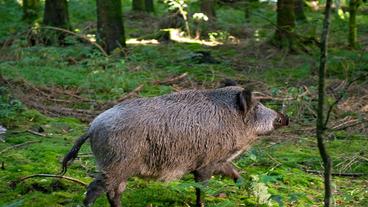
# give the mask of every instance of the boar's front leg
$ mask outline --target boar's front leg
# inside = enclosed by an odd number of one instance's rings
[[[117,184],[112,185],[110,190],[108,187],[107,192],[107,194],[108,200],[110,204],[111,207],[121,207],[121,193],[125,190],[126,184],[126,182],[125,181]]]
[[[220,175],[228,177],[234,180],[235,184],[241,177],[240,175],[231,163],[227,162],[222,164],[221,164],[215,169],[214,174],[216,175]]]
[[[87,191],[86,196],[83,202],[85,207],[91,207],[97,198],[101,193],[106,192],[104,179],[102,175],[98,175],[92,183],[91,182],[87,188]]]
[[[195,170],[193,173],[195,181],[195,182],[203,184],[205,186],[207,186],[209,180],[213,174],[217,174],[225,176],[230,178],[234,180],[234,182],[237,182],[241,177],[237,171],[230,162],[226,162],[217,165],[200,169]],[[203,207],[204,205],[204,196],[199,187],[196,187],[196,207]]]
[[[118,165],[113,168],[109,168],[109,173],[104,175],[106,177],[105,181],[107,196],[111,207],[121,207],[121,195],[124,190],[125,190],[127,178],[123,175],[116,172],[120,172],[118,167],[116,167],[120,165]]]
[[[193,172],[195,181],[196,183],[200,183],[204,185],[205,186],[207,186],[208,182],[208,181],[211,177],[214,171],[212,166],[208,168],[206,168],[198,169]],[[204,196],[199,187],[196,187],[196,207],[203,207],[204,205]]]
[[[104,192],[106,192],[108,199],[109,202],[111,207],[121,207],[121,194],[125,189],[126,183],[126,179],[124,179],[114,174],[109,175],[103,174],[99,174],[92,183],[88,185],[86,197],[84,200],[84,206],[89,207],[91,207],[99,195],[100,195]]]

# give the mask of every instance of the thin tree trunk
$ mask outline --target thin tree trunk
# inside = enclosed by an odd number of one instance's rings
[[[325,16],[323,24],[323,29],[321,37],[321,48],[320,46],[321,51],[319,72],[318,91],[319,96],[318,97],[317,122],[317,127],[316,134],[318,143],[318,147],[321,157],[323,161],[324,171],[324,191],[325,189],[324,198],[324,206],[329,207],[331,204],[332,191],[331,190],[331,182],[332,160],[328,154],[324,143],[323,136],[326,126],[324,118],[324,107],[325,85],[325,74],[327,69],[328,45],[328,38],[330,21],[330,17],[332,0],[327,0],[325,8]]]
[[[135,11],[145,11],[145,0],[132,0],[132,10]]]
[[[45,25],[67,29],[71,28],[69,20],[68,5],[67,0],[46,0],[45,3],[44,15],[43,24]]]
[[[245,0],[244,3],[245,4],[244,7],[244,14],[245,14],[244,16],[246,21],[249,21],[250,17],[251,9],[251,4],[250,0]]]
[[[275,34],[275,43],[281,48],[292,48],[294,40],[295,19],[294,4],[294,0],[278,0],[277,5],[277,26]]]
[[[154,4],[153,0],[145,0],[145,11],[148,12],[154,12]]]
[[[97,39],[107,53],[111,53],[115,49],[121,47],[125,47],[125,39],[123,23],[121,5],[121,0],[97,0]]]
[[[209,19],[210,20],[214,20],[216,17],[216,12],[215,8],[216,4],[216,0],[201,0],[200,4],[200,8],[201,12],[205,14]]]
[[[359,0],[350,0],[349,5],[349,35],[348,39],[349,41],[349,45],[351,48],[355,48],[356,47],[357,39],[357,32],[356,17],[357,11],[359,4]]]
[[[252,12],[252,10],[256,9],[255,7],[257,6],[254,4],[260,2],[257,0],[244,0],[244,16],[246,21],[249,22],[250,17]]]
[[[23,0],[23,20],[27,21],[28,23],[32,23],[38,18],[40,9],[40,0]]]
[[[295,12],[296,20],[301,21],[305,21],[307,20],[304,10],[304,0],[295,0]]]

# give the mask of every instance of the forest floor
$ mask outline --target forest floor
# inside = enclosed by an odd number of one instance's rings
[[[322,162],[320,158],[314,133],[317,99],[317,73],[319,61],[318,46],[311,44],[306,46],[305,51],[291,52],[273,47],[268,41],[274,32],[273,23],[276,15],[274,5],[265,3],[256,8],[249,22],[245,22],[243,12],[233,5],[222,5],[217,12],[217,23],[207,28],[211,38],[204,37],[206,41],[187,39],[163,43],[136,40],[143,34],[152,34],[163,17],[164,5],[157,4],[157,15],[147,15],[130,12],[128,6],[123,6],[128,47],[123,58],[116,55],[105,57],[92,45],[80,41],[73,36],[67,38],[69,45],[64,47],[39,45],[29,46],[27,28],[21,21],[21,10],[15,1],[0,1],[0,107],[0,124],[9,129],[0,141],[0,206],[80,206],[86,189],[84,185],[62,179],[38,177],[19,182],[20,178],[35,174],[56,174],[60,169],[60,161],[72,145],[74,140],[82,134],[95,115],[121,100],[142,96],[147,97],[161,95],[186,89],[219,87],[222,80],[229,78],[269,99],[265,104],[276,110],[282,110],[291,117],[291,125],[261,140],[234,162],[244,178],[242,183],[234,184],[231,180],[219,177],[212,179],[205,190],[207,206],[321,206],[323,198]],[[326,143],[333,160],[333,189],[335,206],[367,206],[368,200],[368,104],[368,79],[359,79],[346,88],[349,81],[367,72],[368,58],[368,27],[359,27],[360,46],[354,50],[347,48],[347,18],[342,15],[333,15],[330,40],[329,63],[327,85],[328,103],[332,104],[340,94],[344,95],[341,101],[333,108],[326,136]],[[195,199],[195,184],[190,174],[179,181],[164,183],[131,178],[122,198],[123,206],[193,206]],[[71,20],[74,28],[85,34],[95,32],[94,0],[69,1]],[[66,175],[88,184],[96,170],[89,146],[85,143],[78,157],[70,167]],[[298,23],[297,33],[318,39],[322,21],[321,11],[307,11],[308,22]],[[368,15],[358,15],[358,23],[368,25]],[[108,206],[107,199],[102,195],[95,206]],[[210,53],[210,58],[202,55]]]

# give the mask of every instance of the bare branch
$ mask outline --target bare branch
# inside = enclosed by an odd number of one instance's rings
[[[66,176],[61,175],[47,174],[34,174],[32,175],[28,175],[30,176],[23,177],[17,180],[10,183],[11,188],[12,187],[16,187],[16,185],[28,179],[36,177],[48,177],[62,179],[68,180],[79,184],[85,187],[88,185],[82,181],[78,180],[78,179]]]
[[[367,76],[368,75],[364,74],[348,82],[339,94],[339,95],[336,99],[329,107],[328,111],[326,115],[326,119],[323,125],[324,125],[324,128],[327,128],[328,120],[329,122],[330,115],[334,107],[341,101],[344,96],[344,94],[349,88],[353,83]]]
[[[103,49],[100,45],[95,42],[92,41],[85,36],[62,28],[50,26],[44,26],[41,28],[48,29],[59,31],[73,35],[79,38],[84,40],[93,45],[101,51],[101,52],[104,56],[108,56],[108,55]]]
[[[19,144],[13,145],[4,149],[1,151],[0,150],[0,154],[1,154],[9,150],[21,147],[32,144],[36,143],[40,143],[41,141],[39,140],[37,141],[29,141]]]

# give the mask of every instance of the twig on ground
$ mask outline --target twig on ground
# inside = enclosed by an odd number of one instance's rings
[[[129,93],[122,97],[115,101],[117,102],[121,102],[135,96],[142,90],[144,85],[142,84],[140,85],[130,92]]]
[[[83,154],[78,154],[78,157],[81,158],[86,158],[93,157],[95,156],[91,153],[81,153]]]
[[[354,127],[355,126],[363,123],[367,121],[368,120],[362,119],[364,120],[360,121],[357,119],[351,119],[353,120],[349,120],[344,122],[331,127],[331,130],[343,130],[350,127]]]
[[[39,136],[45,137],[48,135],[44,134],[31,130],[32,129],[28,129],[27,131],[26,129],[26,132]]]
[[[188,73],[186,72],[184,73],[179,76],[175,77],[160,81],[161,80],[152,81],[153,84],[171,84],[175,83],[184,79],[188,76]]]
[[[364,176],[368,175],[368,174],[364,173],[333,173],[330,175],[334,176],[349,177],[357,177]],[[325,172],[322,171],[314,170],[305,170],[305,172],[313,174],[317,174],[321,175]]]
[[[75,98],[85,102],[95,102],[95,101],[81,96],[66,90],[61,90],[58,88],[54,88],[51,90],[49,91],[52,92],[61,93]]]
[[[137,96],[139,92],[143,89],[144,85],[142,84],[141,84],[133,90],[120,98],[119,99],[108,102],[107,102],[100,107],[97,108],[97,110],[104,110],[109,108],[123,101]]]
[[[23,79],[19,81],[8,81],[3,78],[0,78],[0,82],[5,82],[3,83],[7,85],[14,91],[18,89],[22,92],[27,94],[31,93],[32,95],[34,92],[40,95],[41,100],[46,99],[53,102],[62,103],[66,103],[70,104],[83,101],[83,102],[94,103],[95,101],[75,94],[67,90],[61,90],[57,88],[50,88],[36,87],[34,86],[30,83]],[[75,100],[67,100],[55,98],[55,97],[59,97],[64,95],[77,99],[77,101]],[[18,95],[18,99],[24,100],[26,96]],[[13,89],[14,85],[16,85],[15,90]],[[16,94],[16,92],[13,92],[14,93]],[[39,100],[36,101],[39,102]]]
[[[268,153],[266,152],[265,154],[273,161],[275,162],[277,166],[282,165],[282,162],[281,162],[273,157]]]
[[[368,120],[364,119],[360,121],[361,120],[355,119],[350,119],[352,120],[348,120],[341,123],[336,124],[329,128],[328,131],[333,131],[344,130],[348,128],[356,126],[360,124],[362,124],[368,121]],[[315,131],[316,129],[316,127],[303,127],[305,128],[298,129],[298,131],[302,131],[304,132],[311,131]]]
[[[253,91],[252,94],[255,95],[255,99],[260,100],[270,100],[281,101],[292,100],[295,98],[291,97],[273,97],[266,94],[262,92],[257,91]]]
[[[75,102],[69,100],[59,99],[50,98],[49,100],[53,102],[62,103],[67,103],[70,104]]]
[[[34,174],[32,175],[26,176],[19,179],[10,183],[10,186],[14,188],[18,184],[24,181],[25,180],[36,177],[47,177],[63,179],[71,181],[79,184],[85,187],[88,185],[82,181],[78,180],[78,179],[62,175],[46,174]]]
[[[254,91],[252,92],[255,96],[256,99],[261,100],[267,100],[282,101],[286,101],[295,100],[306,95],[311,95],[311,94],[309,90],[306,86],[303,86],[303,87],[305,91],[302,93],[297,95],[297,97],[276,97],[270,96],[258,91]]]
[[[295,100],[293,99],[295,98],[289,97],[280,97],[264,96],[255,96],[255,99],[260,100],[266,100],[264,101],[268,100],[281,101]]]
[[[27,145],[42,142],[39,140],[37,141],[29,141],[19,144],[13,145],[4,149],[1,151],[0,150],[0,154],[1,154],[9,150],[25,146]]]

